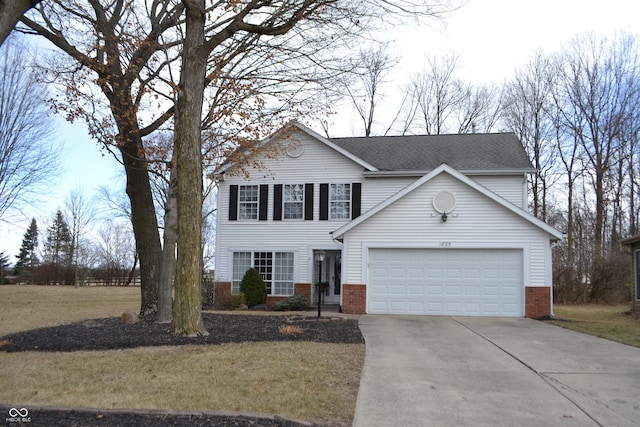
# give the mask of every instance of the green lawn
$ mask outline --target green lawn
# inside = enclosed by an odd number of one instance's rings
[[[555,304],[554,309],[555,315],[552,323],[562,327],[637,347],[640,347],[640,316],[632,316],[630,313],[630,304],[618,305],[565,305]]]

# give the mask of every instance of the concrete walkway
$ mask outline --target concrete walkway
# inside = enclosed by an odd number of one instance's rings
[[[396,426],[628,426],[640,426],[640,349],[566,330],[546,323],[528,319],[414,316],[367,315],[360,318],[360,326],[366,341],[366,355],[357,402],[354,423],[355,427]]]

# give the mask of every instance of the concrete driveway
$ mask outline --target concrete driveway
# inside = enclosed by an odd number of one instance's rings
[[[640,426],[640,349],[566,330],[546,323],[528,319],[413,316],[367,315],[360,318],[360,326],[366,341],[366,355],[357,402],[354,423],[355,427],[394,426]]]

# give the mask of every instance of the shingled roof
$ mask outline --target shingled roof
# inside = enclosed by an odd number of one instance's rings
[[[501,172],[534,172],[534,168],[518,138],[512,133],[489,133],[485,134],[463,134],[406,136],[331,138],[331,142],[382,171],[430,171],[444,163],[462,172],[480,172],[484,171]]]

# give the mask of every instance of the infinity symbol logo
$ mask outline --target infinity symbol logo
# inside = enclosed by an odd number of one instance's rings
[[[28,414],[28,410],[25,408],[10,408],[8,412],[9,416],[12,417],[19,417],[26,418]]]

